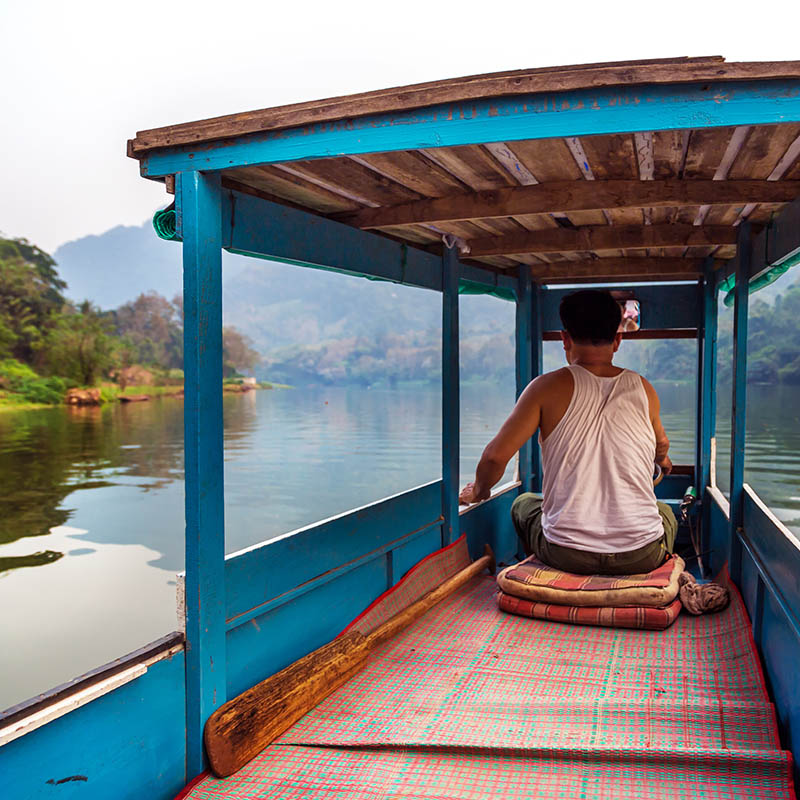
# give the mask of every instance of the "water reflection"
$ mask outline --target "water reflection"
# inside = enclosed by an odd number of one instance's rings
[[[0,605],[6,612],[0,618],[0,675],[0,707],[11,705],[142,645],[175,628],[175,573],[183,567],[183,401],[165,398],[145,403],[86,409],[61,408],[0,415]],[[438,390],[299,390],[227,396],[224,401],[226,551],[230,552],[440,477],[441,398]],[[782,518],[797,525],[800,518],[800,425],[800,390],[789,387],[773,390],[756,387],[750,398],[751,437],[748,441],[748,478]],[[466,385],[461,392],[461,479],[470,479],[481,452],[514,404],[513,386]],[[694,388],[692,384],[658,384],[674,462],[692,463],[694,450]]]

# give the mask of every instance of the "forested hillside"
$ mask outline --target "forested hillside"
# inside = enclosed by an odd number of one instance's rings
[[[45,376],[62,376],[73,382],[88,383],[127,364],[141,363],[176,371],[182,365],[181,304],[168,293],[181,283],[180,245],[156,238],[148,224],[138,228],[119,228],[65,245],[56,252],[65,268],[29,243],[5,240],[4,310],[0,311],[0,359],[12,356]],[[229,369],[255,370],[260,378],[296,385],[353,383],[367,385],[439,380],[441,299],[438,293],[263,260],[227,255],[223,253],[223,306]],[[752,297],[749,381],[800,383],[800,281],[791,275]],[[461,375],[467,380],[514,381],[514,304],[488,297],[461,296]],[[695,343],[683,340],[663,340],[624,347],[625,363],[654,379],[690,378],[696,369]],[[730,378],[731,313],[720,307],[720,379]],[[7,309],[11,296],[28,306],[24,314]],[[547,355],[546,368],[561,364],[561,356]],[[102,303],[111,296],[122,299],[114,307]]]
[[[74,303],[65,298],[66,283],[60,278],[55,259],[26,240],[0,239],[0,400],[13,403],[60,403],[70,387],[93,387],[110,380],[124,391],[132,367],[137,366],[135,374],[147,376],[147,382],[182,384],[183,357],[182,312],[180,297],[170,302],[156,293],[144,294],[114,310],[102,310],[89,299]],[[224,371],[230,376],[238,370],[251,370],[259,360],[259,354],[249,346],[249,341],[233,328],[224,328]]]

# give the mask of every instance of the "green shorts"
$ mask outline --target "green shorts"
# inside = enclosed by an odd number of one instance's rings
[[[570,548],[549,542],[544,535],[542,527],[542,496],[534,493],[523,493],[517,497],[512,506],[511,515],[513,523],[526,555],[535,555],[542,561],[560,570],[582,574],[633,574],[650,572],[662,563],[668,554],[673,552],[677,529],[677,521],[670,507],[661,501],[657,503],[662,520],[664,533],[660,538],[636,550],[618,553],[600,553]]]

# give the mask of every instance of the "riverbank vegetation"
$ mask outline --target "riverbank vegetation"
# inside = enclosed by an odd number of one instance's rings
[[[55,261],[41,249],[23,239],[0,239],[0,405],[50,405],[64,402],[68,392],[75,389],[100,390],[91,396],[105,402],[131,396],[180,394],[183,382],[183,315],[180,296],[170,301],[155,293],[144,294],[114,310],[103,311],[88,301],[76,304],[65,299],[66,284],[59,277]],[[247,338],[232,326],[223,329],[224,378],[236,378],[243,371],[251,372],[261,359]]]

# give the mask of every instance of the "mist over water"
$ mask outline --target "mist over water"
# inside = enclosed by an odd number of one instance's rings
[[[178,627],[175,606],[175,573],[183,568],[183,401],[170,398],[143,403],[82,409],[58,408],[0,414],[0,637],[5,645],[0,650],[0,709],[13,705],[132,650]],[[231,552],[440,477],[441,399],[436,387],[387,390],[339,388],[255,392],[224,398],[226,552]],[[750,387],[747,479],[783,521],[800,533],[800,387]],[[514,386],[467,382],[461,389],[461,483],[472,478],[480,453],[514,405]],[[694,455],[694,387],[690,384],[658,384],[674,463],[692,463]],[[726,486],[725,396],[720,387],[718,482]],[[513,462],[503,480],[513,479]]]

